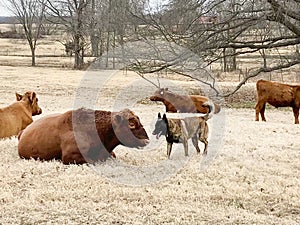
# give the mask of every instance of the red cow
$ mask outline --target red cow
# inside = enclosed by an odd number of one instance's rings
[[[161,88],[156,91],[155,91],[154,95],[150,97],[151,102],[152,101],[159,101],[163,102],[166,108],[166,112],[171,112],[175,113],[177,112],[184,113],[203,113],[205,114],[209,112],[210,108],[207,103],[211,101],[207,98],[208,97],[197,95],[181,95],[173,93],[168,90],[168,88]],[[220,112],[220,106],[217,104],[213,104],[214,113],[216,113]]]
[[[86,109],[82,109],[68,111],[62,114],[57,114],[44,117],[34,122],[19,134],[19,138],[18,151],[21,158],[31,159],[30,158],[45,160],[61,159],[64,164],[74,163],[77,164],[87,163],[105,160],[111,155],[114,157],[113,149],[120,144],[129,147],[134,148],[143,147],[147,144],[149,139],[138,117],[129,109],[125,109],[119,112],[114,112]]]
[[[299,124],[299,118],[298,120],[299,115],[300,101],[300,85],[293,85],[285,84],[277,82],[273,82],[264,80],[260,80],[256,82],[257,92],[257,103],[255,108],[256,110],[256,121],[259,121],[259,113],[260,113],[263,121],[266,121],[264,114],[266,102],[277,108],[280,107],[292,107],[293,109],[295,120],[295,124]]]
[[[17,101],[6,107],[0,109],[0,138],[10,137],[18,134],[22,129],[26,128],[29,124],[33,122],[32,116],[41,114],[42,111],[38,104],[38,98],[36,97],[36,93],[31,91],[27,91],[24,95],[19,95],[21,94],[16,93],[16,99]]]

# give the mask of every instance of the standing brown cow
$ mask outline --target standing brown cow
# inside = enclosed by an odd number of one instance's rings
[[[166,112],[170,112],[177,113],[175,112],[186,113],[205,113],[203,114],[209,113],[210,108],[207,103],[211,101],[207,98],[208,97],[197,95],[181,95],[173,93],[168,90],[168,88],[161,88],[156,91],[155,91],[154,95],[150,97],[151,102],[152,101],[159,101],[163,102],[166,108]],[[216,113],[220,112],[220,106],[217,104],[213,104],[214,113]]]
[[[57,114],[44,117],[34,122],[23,131],[19,136],[19,140],[18,151],[21,158],[31,159],[30,158],[45,160],[61,159],[64,164],[75,163],[75,164],[90,163],[107,159],[110,155],[114,156],[113,149],[120,144],[129,147],[134,148],[143,147],[147,144],[149,139],[138,117],[129,109],[125,109],[119,112],[113,112],[97,110],[93,110],[81,108],[80,109],[68,111],[62,114]]]
[[[38,105],[38,98],[36,97],[36,93],[31,91],[27,91],[24,95],[19,95],[21,94],[16,93],[16,100],[18,101],[6,107],[0,109],[0,138],[10,137],[18,134],[22,129],[26,128],[29,124],[33,122],[32,116],[41,114],[42,112],[41,108]]]
[[[259,113],[260,113],[263,121],[266,121],[264,114],[266,102],[273,106],[277,108],[278,107],[292,107],[295,119],[295,124],[299,124],[299,118],[298,120],[299,115],[300,101],[300,85],[293,85],[285,84],[277,82],[273,82],[264,80],[260,80],[256,82],[257,92],[257,103],[255,108],[256,110],[256,121],[259,121]]]

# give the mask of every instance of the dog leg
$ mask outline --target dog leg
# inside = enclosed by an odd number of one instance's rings
[[[192,138],[192,142],[195,148],[196,148],[197,154],[200,154],[200,149],[198,145],[198,140],[197,136],[193,136]]]
[[[199,131],[199,139],[203,144],[204,142],[205,146],[203,154],[205,155],[207,154],[208,140],[207,142],[208,134],[208,126],[206,122],[205,123],[202,127],[201,125],[201,129]]]
[[[183,141],[184,148],[185,156],[188,156],[188,141],[189,140],[185,139]]]
[[[208,154],[207,153],[208,141],[205,139],[200,139],[201,142],[205,144],[205,146],[203,154],[204,155]]]
[[[168,160],[170,157],[170,156],[172,148],[172,143],[169,143],[168,141],[167,146],[167,154]]]

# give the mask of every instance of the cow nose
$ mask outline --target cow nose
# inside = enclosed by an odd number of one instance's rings
[[[148,140],[150,139],[144,139],[144,144],[147,145],[148,145],[150,141]]]

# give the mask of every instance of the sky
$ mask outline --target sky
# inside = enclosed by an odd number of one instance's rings
[[[13,16],[13,14],[9,11],[5,5],[7,4],[7,0],[0,0],[0,16]],[[151,9],[153,7],[154,9],[151,10],[154,10],[155,12],[155,8],[156,8],[158,4],[159,5],[163,3],[167,3],[169,1],[167,0],[150,0],[150,5]]]
[[[13,14],[9,11],[5,5],[7,2],[7,0],[0,0],[0,16],[12,16]]]

